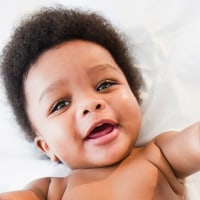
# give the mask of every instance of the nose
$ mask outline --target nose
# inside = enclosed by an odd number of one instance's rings
[[[97,103],[95,104],[91,107],[90,107],[83,109],[83,115],[86,115],[87,113],[94,112],[96,110],[97,110],[101,109],[102,105],[103,104]]]
[[[87,115],[91,113],[97,112],[104,109],[105,107],[105,102],[103,100],[99,99],[92,98],[88,98],[81,101],[80,99],[80,103],[78,107],[78,112],[77,110],[78,115],[82,117]]]

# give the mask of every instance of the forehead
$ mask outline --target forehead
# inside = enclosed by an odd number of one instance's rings
[[[70,66],[74,68],[75,67],[81,63],[83,68],[85,62],[88,67],[98,65],[104,63],[108,63],[114,65],[118,67],[114,59],[108,50],[101,46],[95,43],[87,41],[81,40],[71,40],[73,41],[68,41],[61,44],[46,51],[37,59],[35,63],[31,66],[30,70],[31,72],[33,68],[40,67],[45,67],[54,68],[58,65],[65,65],[70,63]]]
[[[91,42],[79,40],[72,40],[74,41],[69,41],[48,50],[41,55],[38,59],[31,67],[25,81],[25,91],[31,90],[37,87],[38,89],[42,87],[40,84],[43,84],[44,87],[48,87],[48,85],[60,79],[66,80],[72,76],[75,76],[81,80],[82,76],[86,74],[94,78],[96,78],[94,74],[103,73],[111,73],[115,71],[121,72],[121,70],[110,53],[106,49],[99,45]]]
[[[42,74],[44,70],[47,75],[49,70],[50,73],[50,70],[55,73],[59,73],[60,69],[60,67],[65,67],[68,71],[73,70],[77,70],[77,68],[86,69],[92,68],[99,65],[108,65],[112,66],[120,71],[121,71],[120,67],[117,65],[114,59],[108,50],[101,46],[92,42],[85,41],[81,40],[72,40],[74,41],[69,41],[61,44],[51,49],[50,49],[43,53],[31,67],[28,73],[28,79],[31,73],[31,77],[32,75],[37,72]],[[101,67],[99,69],[103,69],[106,67]]]

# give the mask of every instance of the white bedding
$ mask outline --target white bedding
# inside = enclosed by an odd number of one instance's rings
[[[143,120],[143,125],[142,132],[137,144],[145,143],[153,137],[162,132],[171,129],[178,130],[196,121],[200,120],[200,93],[199,89],[200,83],[200,10],[200,1],[196,0],[105,0],[98,1],[88,0],[65,0],[61,1],[51,0],[32,0],[28,1],[22,0],[8,0],[0,5],[0,50],[9,37],[12,28],[23,15],[41,6],[54,5],[54,3],[59,3],[73,7],[89,8],[100,11],[125,33],[127,34],[134,46],[134,54],[137,59],[137,65],[141,69],[145,82],[145,86],[143,89],[144,100],[142,104]],[[33,146],[26,142],[21,135],[20,130],[14,121],[1,87],[0,89],[0,192],[18,189],[22,188],[26,183],[33,179],[44,176],[59,176],[67,174],[69,170],[60,165],[54,164],[47,160],[41,158],[35,151]],[[188,200],[196,200],[200,199],[200,172],[187,179]]]

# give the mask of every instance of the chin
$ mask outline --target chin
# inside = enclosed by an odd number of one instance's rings
[[[116,165],[122,161],[128,156],[130,152],[126,152],[125,154],[119,155],[120,154],[113,156],[108,156],[105,158],[104,156],[104,159],[100,159],[93,161],[95,160],[88,162],[90,163],[81,164],[77,166],[70,166],[68,163],[67,167],[68,165],[72,170],[75,169],[84,169],[99,168],[110,167]]]
[[[95,166],[93,167],[97,166],[95,167],[105,167],[112,166],[119,163],[125,159],[130,153],[132,148],[129,150],[124,152],[120,152],[122,153],[116,151],[116,153],[114,154],[107,154],[105,158],[104,156],[104,160],[103,158],[99,160],[101,161],[98,162],[97,160]]]

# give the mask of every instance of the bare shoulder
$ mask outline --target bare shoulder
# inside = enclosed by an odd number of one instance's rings
[[[68,178],[66,177],[45,177],[47,178],[43,178],[35,180],[29,183],[26,187],[26,189],[35,193],[41,200],[45,199],[62,199],[62,196],[67,186],[67,182]]]
[[[62,199],[63,194],[67,186],[67,177],[58,178],[54,178],[46,177],[44,178],[37,179],[33,181],[32,181],[28,184],[26,186],[23,190],[7,192],[3,193],[0,194],[0,200],[37,200],[56,199]]]
[[[67,187],[68,179],[68,177],[54,177],[56,178],[51,178],[51,182],[49,188],[48,195],[49,199],[53,199],[51,200],[58,199],[62,199],[64,193]]]
[[[45,200],[47,196],[48,192],[48,190],[51,180],[50,178],[43,178],[32,181],[28,184],[23,190],[13,191],[2,193],[0,195],[0,200],[28,200],[26,199],[33,200]]]
[[[180,131],[171,131],[161,134],[155,138],[154,142],[157,147],[158,145],[158,147],[171,166],[175,174],[178,178],[184,178],[200,170],[200,123],[198,122],[191,125]]]
[[[30,183],[26,185],[25,190],[32,191],[40,200],[47,199],[49,187],[51,183],[51,178],[49,177],[44,177],[46,178],[42,178],[31,181]]]

